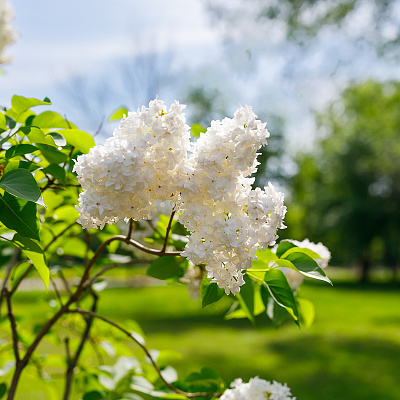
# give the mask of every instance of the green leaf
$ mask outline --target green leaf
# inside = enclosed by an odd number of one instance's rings
[[[197,124],[193,124],[191,128],[192,135],[195,137],[199,137],[201,133],[207,132],[206,131],[206,130],[201,124],[195,123]]]
[[[76,129],[66,129],[57,131],[56,132],[63,136],[67,142],[69,144],[85,154],[87,154],[91,148],[95,146],[95,142],[93,138],[89,133]]]
[[[38,148],[30,144],[18,144],[20,145],[13,146],[8,149],[5,154],[6,159],[9,159],[20,155],[32,153],[33,152],[39,150]]]
[[[31,124],[45,130],[59,128],[76,129],[76,126],[65,119],[59,114],[55,112],[51,111],[46,111],[41,113],[34,117]]]
[[[49,282],[49,271],[46,260],[45,255],[39,243],[29,238],[21,236],[19,233],[16,233],[13,238],[13,243],[20,248],[23,253],[31,260],[34,266],[38,272],[47,290]]]
[[[108,119],[111,121],[112,120],[121,119],[125,116],[123,115],[128,116],[128,111],[126,107],[121,107],[121,108],[114,112],[112,116]]]
[[[224,289],[218,287],[218,286],[215,282],[211,283],[211,278],[204,277],[201,283],[200,289],[202,305],[203,308],[208,305],[213,303],[219,300],[223,297],[225,293]]]
[[[39,228],[38,221],[36,216],[37,208],[36,204],[32,202],[17,198],[5,192],[4,195],[0,197],[0,221],[8,228],[14,230],[22,235],[33,239],[40,240],[39,233]]]
[[[265,306],[266,313],[276,327],[279,327],[290,315],[286,308],[282,307],[278,305],[270,294],[267,288],[264,285],[261,289],[261,296]]]
[[[248,319],[251,321],[253,325],[255,324],[254,315],[254,289],[252,281],[247,275],[244,275],[245,284],[240,287],[240,292],[235,295],[238,300],[242,310],[244,311]]]
[[[25,169],[32,172],[40,168],[39,166],[33,163],[27,161],[19,160],[12,160],[8,161],[4,170],[4,174],[8,172],[9,171],[16,169]]]
[[[265,273],[264,279],[264,283],[273,299],[281,306],[285,308],[292,316],[297,324],[299,319],[298,312],[292,289],[290,287],[283,272],[278,269],[271,269]]]
[[[297,247],[296,245],[291,242],[284,240],[283,242],[282,240],[278,246],[276,253],[277,257],[281,258],[281,257],[285,252],[291,248],[296,247]]]
[[[255,270],[265,270],[269,269],[269,262],[278,259],[277,255],[269,249],[268,248],[264,250],[257,250],[256,254],[257,258],[257,259],[253,261],[252,266],[250,269],[246,270],[246,272],[251,272]]]
[[[0,384],[0,399],[4,397],[3,396],[6,394],[7,390],[7,387],[6,382],[5,384],[4,382]]]
[[[301,297],[297,297],[297,302],[300,318],[302,322],[307,329],[310,328],[314,321],[315,317],[315,308],[313,303],[309,300]]]
[[[58,182],[62,183],[63,185],[65,182],[65,169],[61,167],[57,164],[51,164],[45,168],[42,169],[43,172],[52,176],[58,180]]]
[[[326,275],[324,271],[319,266],[316,261],[307,254],[303,252],[291,252],[286,256],[276,261],[277,264],[281,267],[285,267],[293,269],[299,272],[303,275],[311,278],[324,281],[332,284],[330,280]]]
[[[22,122],[23,117],[29,116],[28,110],[32,107],[40,105],[50,105],[51,103],[47,98],[43,101],[33,98],[26,98],[22,96],[14,95],[11,100],[12,108],[8,110],[6,114],[14,119],[18,122]]]
[[[2,113],[0,113],[0,129],[4,130],[8,130],[8,128],[6,122],[6,118],[4,114]]]
[[[285,259],[290,254],[296,252],[307,254],[309,256],[314,259],[322,259],[322,257],[315,252],[310,249],[306,248],[294,247],[292,248],[291,248],[284,253],[281,258]]]
[[[24,126],[19,129],[19,131],[23,132],[23,134],[27,136],[27,137],[31,143],[40,144],[40,143],[48,145],[55,147],[57,147],[57,146],[53,138],[50,134],[46,135],[41,129],[37,127],[28,126]]]
[[[46,144],[40,143],[36,143],[36,145],[40,150],[47,161],[51,164],[58,164],[63,163],[68,160],[68,156],[55,148],[56,147]]]
[[[40,204],[44,206],[44,205],[41,193],[36,181],[32,175],[28,170],[24,169],[14,169],[4,174],[0,180],[0,187],[9,193],[17,197]]]
[[[91,391],[86,393],[85,393],[82,398],[82,400],[100,400],[104,399],[104,398],[101,392],[95,391]]]
[[[174,256],[164,256],[158,258],[152,262],[147,271],[148,275],[158,279],[165,280],[176,276],[181,274],[182,272],[178,258]]]

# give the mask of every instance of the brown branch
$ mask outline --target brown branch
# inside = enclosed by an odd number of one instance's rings
[[[20,250],[19,248],[15,248],[10,260],[2,286],[0,290],[0,317],[1,315],[1,308],[4,295],[3,292],[4,290],[7,286],[8,280],[10,276],[11,272],[18,257]],[[20,265],[18,263],[16,266]]]
[[[17,328],[15,319],[12,308],[11,295],[11,294],[6,288],[2,289],[4,290],[8,308],[8,316],[12,333],[12,337],[13,347],[15,359],[17,365],[20,361],[20,357],[18,345],[19,343]]]
[[[167,246],[169,234],[171,229],[173,219],[175,214],[175,210],[173,210],[171,214],[169,222],[166,230],[166,234],[164,239],[164,243],[162,248],[162,252],[165,252]]]
[[[137,344],[144,352],[157,372],[163,382],[166,384],[168,388],[176,393],[181,394],[189,398],[204,397],[219,397],[223,394],[217,393],[189,393],[181,390],[177,388],[170,383],[163,377],[162,372],[160,368],[155,361],[152,356],[150,352],[143,343],[137,339],[128,331],[116,323],[92,311],[84,310],[78,308],[76,309],[66,311],[69,313],[76,313],[93,317],[101,320],[116,328],[122,332]]]
[[[67,281],[61,269],[60,271],[59,269],[58,274],[60,277],[64,285],[65,289],[68,293],[70,295],[71,295],[71,291]]]
[[[33,268],[33,266],[32,261],[28,260],[24,260],[24,262],[30,263],[30,265],[27,269],[21,276],[12,289],[11,288],[10,295],[12,296],[18,288],[21,283],[31,271]]]
[[[69,357],[68,366],[66,373],[66,380],[63,400],[68,400],[70,394],[72,383],[74,371],[85,344],[89,337],[90,329],[91,329],[94,317],[89,315],[85,320],[86,322],[86,326],[85,330],[82,335],[78,348],[73,358]],[[93,304],[91,310],[94,313],[96,310],[98,298],[96,294],[92,291],[92,295],[94,299]]]

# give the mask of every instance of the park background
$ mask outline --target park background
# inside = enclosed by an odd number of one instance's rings
[[[113,1],[32,1],[28,2],[11,1],[16,16],[13,23],[20,37],[7,51],[13,58],[0,78],[0,104],[9,106],[12,94],[52,99],[52,108],[95,136],[99,144],[112,134],[115,124],[106,120],[121,105],[133,110],[157,96],[168,103],[176,99],[187,105],[187,121],[207,126],[212,119],[230,116],[239,104],[249,104],[263,121],[268,121],[271,138],[260,159],[263,163],[256,183],[264,185],[270,180],[285,192],[288,209],[286,230],[281,232],[280,238],[308,239],[326,244],[332,252],[331,266],[327,272],[334,282],[334,288],[308,282],[302,290],[316,304],[316,319],[311,329],[299,331],[292,323],[278,328],[260,321],[254,329],[248,321],[224,321],[223,316],[230,304],[223,303],[201,310],[199,302],[192,302],[183,286],[136,287],[130,270],[110,279],[110,287],[125,282],[126,287],[105,290],[100,309],[104,314],[139,321],[153,348],[172,348],[185,356],[174,364],[181,373],[208,365],[216,369],[228,382],[240,375],[244,380],[254,376],[287,382],[298,399],[399,399],[400,324],[398,269],[400,254],[400,162],[400,129],[399,40],[400,1],[284,1],[279,3],[252,1]],[[37,288],[34,280],[16,299],[22,311],[30,310],[26,323],[36,323],[48,305],[43,292],[31,291]],[[42,398],[45,388],[37,388],[37,399]]]

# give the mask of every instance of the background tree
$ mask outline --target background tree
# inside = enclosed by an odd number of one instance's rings
[[[307,236],[321,240],[333,251],[333,263],[346,264],[356,261],[362,268],[362,280],[366,280],[370,265],[380,263],[394,267],[399,263],[400,237],[400,189],[397,183],[400,179],[400,147],[399,142],[400,116],[398,112],[400,101],[400,82],[387,82],[381,83],[370,80],[363,83],[350,85],[338,100],[332,103],[329,108],[318,116],[319,132],[324,138],[317,142],[314,150],[310,153],[299,153],[297,157],[298,173],[291,179],[292,199],[295,210],[288,214],[287,225],[292,226],[295,219],[298,223],[298,231],[292,234],[297,235],[301,232]]]

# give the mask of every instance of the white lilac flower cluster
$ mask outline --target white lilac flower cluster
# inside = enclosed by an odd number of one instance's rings
[[[236,294],[244,283],[242,271],[251,267],[257,248],[264,249],[268,246],[274,245],[277,238],[276,232],[278,228],[284,228],[283,219],[287,209],[283,204],[283,194],[276,192],[271,184],[263,190],[259,188],[250,190],[254,179],[247,177],[256,171],[257,161],[257,149],[266,144],[269,133],[250,107],[241,107],[235,113],[233,119],[226,118],[221,121],[213,121],[207,130],[194,145],[187,164],[187,179],[184,181],[178,206],[181,213],[180,220],[191,233],[190,240],[182,254],[195,264],[206,263],[207,276],[228,294]]]
[[[283,194],[275,191],[271,183],[263,189],[250,189],[254,179],[249,176],[256,171],[258,150],[267,143],[269,133],[250,107],[240,107],[235,113],[233,119],[226,118],[221,121],[212,121],[211,126],[195,143],[191,144],[189,129],[181,112],[185,106],[175,102],[168,111],[162,100],[150,101],[149,108],[142,107],[135,113],[129,113],[105,145],[92,148],[88,154],[78,157],[74,170],[83,189],[79,199],[80,222],[84,228],[102,227],[107,223],[112,223],[122,219],[148,219],[155,206],[157,200],[172,200],[175,204],[174,209],[180,213],[179,219],[191,235],[182,255],[195,264],[206,264],[207,276],[228,294],[236,294],[244,283],[242,271],[251,267],[257,249],[263,249],[276,243],[278,228],[284,228],[283,221],[286,211],[283,201]]]
[[[306,248],[311,250],[320,256],[320,258],[316,258],[314,259],[321,268],[326,268],[331,258],[331,254],[328,248],[320,242],[316,244],[312,242],[307,238],[302,241],[292,240],[286,240],[301,248]],[[279,268],[283,271],[290,286],[293,290],[297,289],[304,281],[304,276],[292,269],[282,267],[284,268]],[[277,246],[275,246],[272,251],[276,252]]]
[[[9,57],[4,56],[3,52],[6,46],[16,41],[17,37],[17,33],[10,23],[13,18],[13,14],[10,4],[5,0],[0,0],[0,64],[6,63],[10,61]]]
[[[157,99],[151,101],[148,108],[144,107],[128,114],[104,145],[99,145],[92,148],[88,154],[79,156],[74,167],[83,190],[79,197],[80,217],[78,221],[84,228],[89,229],[99,226],[103,228],[106,223],[113,223],[121,219],[132,219],[136,220],[149,219],[156,206],[156,200],[174,200],[178,198],[179,192],[178,184],[185,169],[185,163],[190,145],[190,128],[185,122],[184,114],[180,112],[186,107],[175,101],[168,110],[163,102]]]
[[[292,396],[290,388],[285,384],[283,385],[275,381],[271,382],[256,377],[250,379],[249,383],[244,383],[241,379],[237,379],[233,382],[231,384],[232,389],[227,389],[220,398],[222,400],[267,400],[265,399],[274,400],[296,400],[296,398]]]

